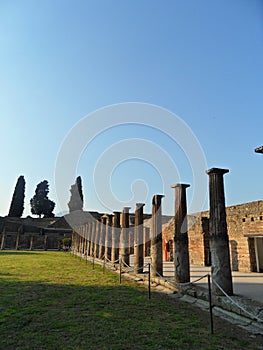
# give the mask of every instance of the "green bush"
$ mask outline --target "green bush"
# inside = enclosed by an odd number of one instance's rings
[[[70,237],[67,237],[63,239],[62,242],[62,248],[64,249],[68,249],[72,246],[71,245],[72,242]]]

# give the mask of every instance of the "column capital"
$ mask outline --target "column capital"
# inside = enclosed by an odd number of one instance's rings
[[[156,203],[156,201],[159,202],[157,201],[161,201],[162,198],[166,196],[159,194],[155,194],[154,196],[153,194],[152,200],[152,204]]]
[[[129,213],[129,209],[130,211],[131,207],[123,207],[123,211],[121,212],[125,213]]]
[[[259,153],[263,154],[263,146],[261,146],[256,148],[255,149],[254,151],[257,153]]]
[[[145,204],[143,203],[136,203],[136,209],[139,209],[145,206]]]
[[[224,174],[229,172],[229,169],[213,168],[211,168],[209,169],[205,172],[209,175],[213,174],[224,175]]]
[[[190,184],[177,183],[173,185],[172,184],[171,188],[186,188],[190,187]]]

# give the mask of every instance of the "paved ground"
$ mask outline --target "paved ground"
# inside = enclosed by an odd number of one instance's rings
[[[234,271],[236,272],[232,272],[234,294],[244,296],[251,299],[259,302],[263,304],[263,273],[250,273],[238,272]],[[211,272],[211,267],[197,266],[191,265],[190,270],[191,282]],[[172,277],[174,274],[174,267],[173,262],[164,262],[163,265],[164,277]],[[207,278],[204,278],[197,282],[195,282],[202,286],[207,287]],[[144,263],[148,263],[151,259],[146,258]],[[131,255],[131,266],[133,263],[133,258]]]
[[[234,271],[236,272],[232,272],[233,282],[234,294],[241,295],[259,302],[263,303],[263,273],[250,273],[238,272]],[[211,272],[209,267],[191,266],[191,281],[204,275]],[[201,283],[203,286],[207,285],[207,278],[196,283]],[[172,264],[171,262],[167,264]]]

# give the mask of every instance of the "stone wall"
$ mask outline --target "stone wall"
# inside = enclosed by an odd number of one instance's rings
[[[60,249],[63,238],[72,236],[72,229],[66,228],[52,227],[53,221],[55,220],[47,219],[19,218],[8,218],[0,218],[0,249],[35,250],[54,250]]]

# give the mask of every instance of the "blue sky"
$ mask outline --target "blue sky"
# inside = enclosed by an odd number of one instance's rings
[[[97,110],[113,104],[132,102],[138,102],[156,105],[172,112],[183,120],[196,136],[204,153],[208,167],[223,167],[231,170],[225,177],[226,203],[230,205],[262,199],[263,155],[255,154],[254,148],[263,144],[262,130],[263,90],[263,6],[262,0],[250,0],[122,1],[115,0],[87,1],[48,0],[42,1],[16,1],[0,0],[0,110],[1,132],[0,215],[7,215],[16,179],[24,174],[26,182],[25,215],[30,214],[29,202],[38,183],[46,178],[50,184],[50,198],[57,201],[55,178],[57,159],[63,142],[80,120]],[[169,157],[173,159],[179,174],[179,180],[192,185],[188,192],[189,203],[196,190],[191,167],[183,150],[165,134],[146,125],[122,125],[96,134],[90,144],[83,150],[75,173],[82,176],[86,209],[102,211],[120,210],[125,205],[131,205],[133,210],[136,201],[146,201],[145,211],[151,211],[151,196],[156,193],[164,193],[164,213],[173,214],[173,191],[167,181],[178,180],[175,170],[166,165],[160,165],[156,155],[156,164],[147,160],[154,154],[156,145]],[[99,159],[119,142],[135,139],[151,142],[154,147],[138,160],[134,155],[119,164],[112,164],[112,176],[102,171],[93,179]],[[74,176],[69,177],[65,183],[65,193],[61,205],[56,207],[56,212],[67,209],[70,184],[74,182]],[[117,202],[111,202],[106,193],[97,194],[95,187],[100,187],[100,181],[106,182]],[[112,162],[112,153],[108,153],[107,162]],[[90,125],[100,121],[90,117]],[[204,207],[200,200],[200,211]],[[121,149],[129,146],[121,144]],[[206,200],[204,208],[209,208]]]

